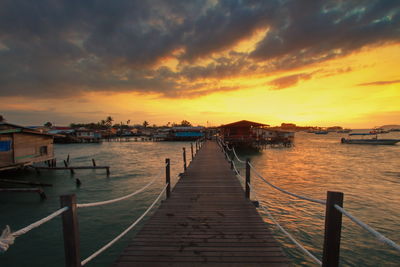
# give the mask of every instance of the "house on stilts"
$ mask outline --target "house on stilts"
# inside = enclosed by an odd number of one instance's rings
[[[51,134],[43,133],[21,126],[4,122],[0,122],[0,170],[14,169],[30,165],[34,163],[43,162],[54,158],[53,141],[53,135]]]
[[[260,150],[267,147],[268,145],[272,146],[276,145],[283,146],[287,147],[292,145],[294,138],[294,132],[283,131],[269,128],[268,124],[253,122],[245,120],[235,122],[219,126],[220,132],[220,136],[224,141],[226,143],[237,148],[242,149],[253,149]]]

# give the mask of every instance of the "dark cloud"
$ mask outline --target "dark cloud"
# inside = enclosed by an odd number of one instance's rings
[[[300,0],[285,2],[280,9],[282,17],[285,22],[278,27],[271,28],[266,37],[258,43],[257,47],[250,55],[256,60],[268,60],[280,57],[289,57],[295,63],[308,64],[347,54],[366,45],[395,41],[400,40],[400,2],[394,0],[390,1],[315,1]]]
[[[318,1],[296,0],[283,1],[201,0],[190,1],[180,0],[122,0],[118,1],[100,0],[44,0],[36,1],[14,0],[2,0],[0,4],[0,96],[60,97],[78,95],[83,92],[96,91],[158,93],[163,95],[180,97],[207,94],[228,89],[215,84],[219,79],[251,74],[268,75],[276,71],[290,70],[350,53],[364,46],[400,41],[400,1]],[[234,46],[241,41],[251,37],[258,30],[267,31],[266,35],[257,45],[254,51],[247,53],[234,50]],[[173,70],[161,64],[163,60],[172,58],[178,61],[178,68]],[[202,88],[202,93],[193,91],[193,87]],[[301,77],[285,78],[297,82]],[[222,51],[227,52],[224,57],[216,53]],[[207,64],[199,64],[199,59],[206,60]]]
[[[299,81],[303,80],[307,80],[311,78],[312,76],[312,74],[308,73],[298,73],[300,74],[296,74],[280,77],[269,82],[268,83],[274,90],[278,90],[290,87],[297,85]]]
[[[356,84],[359,86],[363,86],[380,85],[386,85],[400,83],[400,80],[393,80],[389,81],[377,81],[365,83]]]

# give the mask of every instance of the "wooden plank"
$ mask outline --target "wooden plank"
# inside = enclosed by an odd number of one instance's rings
[[[159,208],[146,222],[143,227],[128,245],[114,264],[115,267],[148,266],[209,266],[289,266],[290,262],[286,256],[250,200],[246,198],[241,184],[235,176],[216,143],[208,141],[199,151],[171,192],[171,196],[161,204]]]

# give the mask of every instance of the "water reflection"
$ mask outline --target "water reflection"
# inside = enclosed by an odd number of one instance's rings
[[[240,153],[241,158],[249,157],[259,172],[271,182],[291,192],[318,199],[325,199],[327,190],[344,192],[345,196],[344,206],[349,211],[362,220],[400,244],[400,212],[400,184],[399,167],[400,146],[342,145],[339,139],[345,135],[331,133],[325,136],[303,133],[298,133],[296,137],[295,146],[291,148],[279,149],[268,149],[259,154]],[[260,202],[267,205],[278,220],[283,226],[313,252],[320,257],[322,252],[324,217],[324,207],[314,203],[296,199],[271,188],[253,175],[252,180],[253,186],[259,193]],[[394,250],[376,240],[371,236],[345,217],[343,222],[341,254],[341,263],[345,266],[397,266],[400,261],[400,255]],[[273,227],[274,231],[279,235],[278,239],[285,245],[287,253],[296,259],[296,264],[300,266],[309,266],[315,264],[294,247],[291,242]],[[400,138],[400,133],[391,133],[387,138]],[[264,215],[266,222],[271,223]]]

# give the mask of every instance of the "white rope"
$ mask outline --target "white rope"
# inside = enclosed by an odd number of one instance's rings
[[[237,160],[241,163],[245,163],[245,161],[241,160],[236,153],[234,146],[233,149],[232,149],[235,156]]]
[[[104,246],[87,258],[81,262],[82,267],[86,264],[110,247],[122,237],[126,234],[141,221],[154,206],[162,196],[166,189],[169,184],[166,184],[163,189],[155,200],[139,218],[126,229],[120,234]]]
[[[279,187],[274,185],[266,180],[252,165],[253,164],[249,163],[250,166],[258,177],[260,178],[266,183],[272,187],[284,193],[298,198],[301,199],[316,203],[324,205],[326,204],[326,201],[322,200],[315,199],[307,197],[302,196],[285,190]]]
[[[92,203],[77,204],[78,209],[79,208],[92,207],[105,205],[121,201],[131,197],[143,191],[148,187],[154,183],[157,177],[156,176],[153,180],[146,185],[140,189],[132,193],[125,196],[114,199],[109,200],[105,201],[94,202]]]
[[[245,181],[245,178],[241,175],[240,174],[237,168],[236,167],[235,163],[233,161],[233,167],[236,174],[236,176],[240,182],[241,180],[244,181]]]
[[[232,151],[233,149],[234,148],[229,148],[229,147],[226,143],[225,146],[226,147],[228,151]]]
[[[376,237],[376,239],[392,247],[398,251],[400,251],[400,246],[390,239],[386,237],[371,227],[358,219],[345,210],[341,207],[335,203],[334,207],[340,212],[346,216],[355,223]]]
[[[105,205],[121,201],[131,197],[137,194],[142,192],[156,181],[157,176],[156,175],[152,181],[151,181],[146,185],[140,189],[136,191],[125,196],[109,200],[105,201],[94,202],[92,203],[77,204],[78,209],[79,208],[92,207]],[[166,166],[168,165],[167,163]]]
[[[4,229],[1,236],[0,237],[0,251],[5,252],[9,247],[9,246],[13,244],[15,239],[16,238],[32,230],[53,219],[64,212],[69,208],[67,206],[56,211],[40,220],[25,227],[15,232],[11,232],[10,228],[7,224],[6,229]]]
[[[310,252],[302,245],[288,232],[279,224],[268,210],[267,208],[266,208],[262,205],[259,206],[265,211],[268,216],[285,235],[301,250],[307,255],[314,260],[317,264],[321,266],[322,264],[322,262],[315,256]],[[250,184],[251,183],[247,183],[252,193],[253,191],[254,195],[255,193],[256,199],[258,199],[257,194]]]

